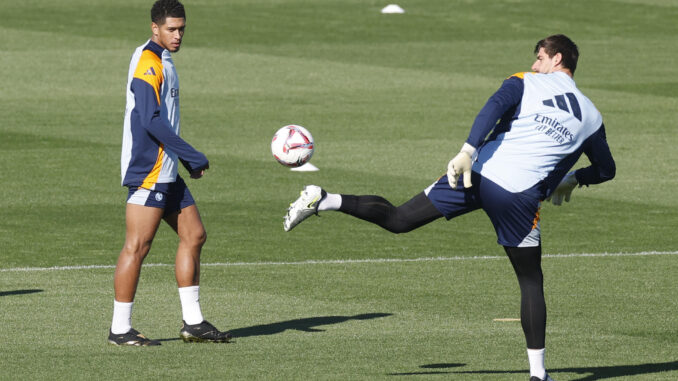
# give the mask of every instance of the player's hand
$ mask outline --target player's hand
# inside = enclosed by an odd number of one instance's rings
[[[209,167],[209,163],[207,166],[201,169],[190,173],[190,177],[193,179],[199,179],[204,176],[205,172]]]
[[[569,202],[571,197],[571,193],[578,184],[578,182],[575,175],[575,171],[571,171],[564,177],[556,188],[550,196],[545,201],[550,201],[555,205],[561,205],[563,201]]]
[[[475,148],[466,142],[460,152],[449,162],[447,171],[448,181],[450,185],[453,189],[456,188],[459,176],[463,175],[463,183],[465,188],[469,188],[472,186],[471,179],[472,157],[475,152]]]

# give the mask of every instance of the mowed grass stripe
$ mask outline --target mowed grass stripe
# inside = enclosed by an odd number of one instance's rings
[[[234,262],[204,263],[201,266],[217,267],[240,266],[278,266],[301,265],[344,264],[377,263],[431,262],[440,261],[475,260],[493,260],[506,258],[503,256],[488,256],[473,256],[435,257],[407,258],[387,258],[353,259],[315,260],[283,262],[285,261],[275,262],[271,261],[263,262]],[[582,257],[586,258],[597,257],[623,257],[646,256],[673,255],[678,255],[678,251],[646,251],[634,253],[584,253],[562,254],[544,254],[541,258],[565,258]],[[18,272],[22,271],[27,272],[50,271],[82,270],[91,269],[113,269],[116,265],[89,265],[81,266],[76,265],[72,266],[34,267],[0,269],[0,272]],[[142,265],[145,267],[167,267],[174,266],[174,264],[160,263],[151,263]]]
[[[185,345],[178,338],[181,313],[171,266],[145,268],[135,303],[133,324],[147,336],[162,340],[162,346],[153,349],[112,347],[106,344],[112,302],[111,269],[4,273],[0,280],[5,320],[6,351],[2,360],[3,370],[14,379],[124,379],[145,377],[151,379],[394,380],[394,375],[412,373],[426,380],[436,377],[463,380],[527,380],[524,340],[519,322],[494,322],[519,316],[519,291],[510,264],[505,260],[339,264],[296,266],[206,267],[201,296],[205,316],[217,326],[231,329],[236,337],[232,345]],[[601,257],[544,261],[549,318],[548,333],[549,371],[558,379],[670,380],[676,377],[674,321],[676,285],[665,277],[675,268],[673,255]],[[450,364],[431,369],[433,364]],[[21,328],[22,335],[11,334]]]

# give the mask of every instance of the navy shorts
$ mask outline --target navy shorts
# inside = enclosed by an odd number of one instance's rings
[[[467,189],[463,187],[462,176],[453,190],[449,185],[447,175],[442,177],[424,191],[431,202],[448,220],[457,216],[479,209],[483,209],[490,219],[495,229],[500,245],[512,247],[532,247],[540,245],[540,236],[539,213],[541,202],[539,198],[529,192],[519,193],[509,192],[495,183],[474,172],[472,172],[472,187]]]
[[[177,179],[174,183],[166,184],[165,191],[155,190],[151,190],[144,188],[130,186],[127,199],[127,203],[164,209],[164,217],[194,204],[196,204],[187,186],[182,178],[177,175]]]

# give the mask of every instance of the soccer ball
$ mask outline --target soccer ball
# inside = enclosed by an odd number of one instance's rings
[[[284,166],[291,167],[298,167],[308,162],[313,154],[314,150],[314,141],[312,136],[308,130],[301,126],[297,125],[288,125],[279,129],[273,136],[271,144],[271,151],[275,159]]]

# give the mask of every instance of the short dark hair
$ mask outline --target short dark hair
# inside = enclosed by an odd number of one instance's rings
[[[561,53],[562,57],[562,65],[566,68],[570,70],[573,75],[575,72],[579,55],[578,48],[576,44],[568,37],[562,34],[555,34],[547,37],[541,40],[536,44],[534,52],[536,54],[538,53],[540,48],[544,48],[545,53],[550,57],[553,57],[556,53]]]
[[[176,0],[157,0],[153,5],[151,9],[151,20],[154,24],[160,25],[164,24],[167,17],[178,18],[186,18],[185,13],[184,7],[182,3]]]

